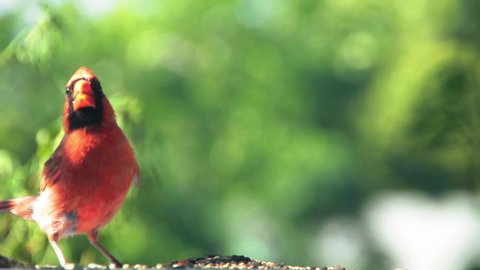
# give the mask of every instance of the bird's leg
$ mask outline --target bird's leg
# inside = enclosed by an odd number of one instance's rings
[[[58,244],[58,236],[59,235],[55,234],[49,237],[49,241],[54,250],[59,261],[62,267],[66,268],[66,261],[65,257]]]
[[[118,268],[120,268],[124,265],[118,261],[109,251],[98,242],[98,232],[99,231],[95,230],[88,233],[87,232],[87,237],[91,244],[105,256]]]

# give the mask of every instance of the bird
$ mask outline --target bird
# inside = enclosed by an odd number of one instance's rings
[[[99,230],[105,225],[111,221],[123,203],[132,183],[139,184],[140,170],[132,147],[121,128],[117,124],[114,111],[109,101],[105,95],[99,80],[89,68],[82,66],[76,70],[66,85],[63,119],[64,136],[56,149],[51,156],[45,163],[43,168],[39,193],[35,195],[0,201],[0,213],[11,213],[21,218],[36,222],[47,237],[61,265],[65,267],[67,263],[64,255],[58,244],[59,240],[68,236],[85,234],[91,244],[117,267],[121,267],[122,263],[107,250],[98,240]]]

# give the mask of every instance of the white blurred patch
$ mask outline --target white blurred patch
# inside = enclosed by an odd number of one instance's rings
[[[112,0],[104,0],[100,1],[92,0],[76,0],[76,4],[78,7],[80,12],[81,12],[86,16],[90,18],[94,18],[101,17],[109,13],[113,10],[119,5],[118,1]]]
[[[417,193],[405,193],[401,194],[386,194],[371,201],[365,212],[366,222],[372,237],[378,245],[380,251],[385,253],[395,264],[390,266],[405,269],[420,269],[453,270],[464,269],[480,255],[480,219],[478,195],[473,195],[458,193],[439,199],[433,199]]]
[[[26,4],[25,3],[25,1],[13,0],[5,0],[1,2],[0,7],[0,15],[8,14],[9,13],[15,10],[18,6]]]
[[[365,240],[360,229],[355,219],[341,218],[337,218],[331,220],[324,224],[318,233],[316,238],[313,244],[311,257],[315,259],[317,265],[341,265],[347,269],[361,269],[361,267],[365,262],[367,256],[364,251],[366,249],[365,244]]]

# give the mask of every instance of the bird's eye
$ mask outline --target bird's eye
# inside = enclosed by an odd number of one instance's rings
[[[70,93],[70,88],[68,87],[66,87],[65,92],[66,95],[69,95]]]

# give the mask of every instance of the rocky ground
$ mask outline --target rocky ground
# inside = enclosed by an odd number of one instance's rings
[[[249,258],[249,257],[233,255],[234,256],[228,256],[211,255],[207,256],[175,261],[166,264],[160,263],[154,266],[142,265],[131,265],[125,264],[122,269],[137,269],[141,270],[146,269],[226,269],[272,269],[295,270],[345,270],[345,268],[339,266],[335,267],[298,266],[287,265],[282,263],[266,262]],[[0,268],[33,269],[41,269],[50,270],[63,268],[56,266],[43,266],[21,263],[9,258],[4,257],[0,255]],[[113,265],[109,266],[93,264],[89,264],[86,268],[78,265],[70,265],[66,268],[77,270],[84,269],[114,269]]]

